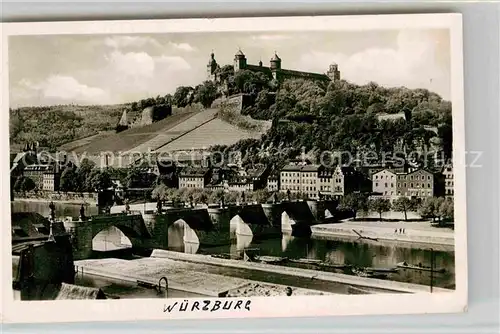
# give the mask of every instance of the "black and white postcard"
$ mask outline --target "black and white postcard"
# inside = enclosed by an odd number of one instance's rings
[[[463,312],[467,306],[467,257],[465,167],[465,140],[462,44],[462,17],[458,14],[336,16],[29,23],[2,24],[2,146],[4,159],[1,185],[2,239],[2,316],[5,322],[114,321],[129,320],[278,317]]]

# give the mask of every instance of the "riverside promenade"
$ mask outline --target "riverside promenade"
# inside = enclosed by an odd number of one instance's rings
[[[361,277],[343,274],[291,267],[287,267],[262,263],[216,258],[209,255],[191,254],[162,250],[154,250],[150,257],[161,258],[193,263],[245,270],[248,272],[257,271],[264,273],[268,275],[275,274],[300,278],[307,278],[310,286],[314,285],[314,282],[320,282],[324,284],[331,283],[344,287],[342,290],[349,291],[348,287],[353,287],[365,289],[372,292],[389,293],[429,293],[429,286],[408,283]],[[433,292],[452,292],[453,290],[438,288],[434,288]]]
[[[167,277],[169,290],[175,290],[177,295],[181,292],[186,293],[186,297],[191,296],[223,297],[227,296],[236,297],[271,296],[285,296],[287,286],[273,283],[269,283],[238,277],[216,274],[205,265],[163,258],[150,257],[133,260],[126,260],[113,258],[93,260],[85,260],[75,261],[77,275],[93,276],[132,283],[144,282],[153,286],[158,285],[160,278]],[[333,293],[291,286],[294,295],[330,295]]]
[[[433,247],[437,250],[454,251],[455,235],[453,230],[445,227],[441,228],[431,226],[431,222],[423,222],[387,221],[378,222],[377,221],[346,220],[338,223],[322,224],[311,226],[312,236],[323,238],[334,237],[344,238],[350,240],[354,240],[359,238],[358,232],[363,237],[384,241],[397,242],[401,245],[406,245],[413,248],[421,247],[426,248]]]

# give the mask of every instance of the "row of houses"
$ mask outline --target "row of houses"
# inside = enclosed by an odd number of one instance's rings
[[[255,169],[247,171],[233,169],[231,175],[231,169],[189,168],[181,171],[179,175],[179,188],[193,188],[220,189],[228,191],[251,191],[261,189],[266,189],[271,192],[277,191],[295,194],[304,194],[313,200],[326,197],[337,199],[350,193],[357,192],[362,192],[390,199],[394,199],[401,196],[422,198],[436,196],[453,196],[453,169],[451,165],[447,165],[440,172],[432,172],[428,170],[419,168],[404,168],[380,167],[361,168],[337,166],[330,168],[318,165],[303,163],[290,163],[277,172],[269,172],[266,166],[260,166]]]
[[[268,182],[269,168],[264,165],[260,164],[246,169],[236,165],[231,165],[224,167],[213,168],[205,167],[186,167],[179,170],[178,179],[179,188],[192,188],[231,191],[247,192],[266,188]]]
[[[200,160],[199,164],[182,164],[157,162],[154,169],[148,168],[146,173],[167,176],[168,186],[178,188],[204,189],[246,192],[262,189],[266,189],[271,192],[279,191],[287,193],[304,194],[313,199],[318,199],[322,197],[338,198],[353,192],[363,192],[392,199],[402,196],[410,197],[453,196],[454,183],[453,176],[453,168],[451,164],[445,165],[440,171],[432,171],[412,166],[373,165],[369,167],[353,167],[339,166],[329,167],[303,162],[291,162],[279,170],[271,171],[269,167],[261,164],[248,168],[235,164],[214,168]],[[59,191],[60,177],[62,169],[58,164],[68,165],[66,160],[49,159],[52,163],[39,163],[40,157],[35,156],[31,157],[28,152],[23,152],[14,157],[11,161],[11,174],[15,176],[21,174],[31,178],[39,189],[47,191]],[[144,187],[149,185],[140,185]]]
[[[316,199],[323,196],[334,198],[339,198],[347,194],[355,192],[363,192],[392,200],[401,196],[421,198],[436,196],[443,196],[452,197],[454,192],[453,169],[451,164],[445,166],[438,172],[432,172],[428,170],[419,168],[392,168],[376,167],[366,168],[344,167],[339,166],[332,168],[314,165],[289,164],[280,171],[279,180],[269,184],[269,191],[278,189],[282,192],[300,193],[307,194],[309,198]]]

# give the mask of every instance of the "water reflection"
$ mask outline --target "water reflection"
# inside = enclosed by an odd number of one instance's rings
[[[183,220],[179,219],[173,224],[168,228],[168,241],[169,249],[182,252],[193,254],[197,253],[200,245],[199,239],[195,231]]]
[[[68,203],[54,202],[56,215],[58,217],[79,217],[80,213],[80,207],[83,203],[85,207],[85,214],[88,216],[93,215],[97,215],[98,211],[97,206],[86,203],[80,202],[82,203]],[[11,206],[12,212],[36,212],[44,216],[44,217],[48,217],[50,213],[49,204],[51,202],[31,201],[15,201],[11,202]]]

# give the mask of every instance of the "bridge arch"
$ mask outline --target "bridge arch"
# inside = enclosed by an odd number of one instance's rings
[[[125,234],[121,229],[115,226],[110,226],[103,229],[95,235],[92,239],[92,249],[95,251],[104,251],[122,249],[129,248],[133,247],[132,243],[132,239]]]
[[[183,219],[178,219],[172,224],[168,227],[168,248],[194,254],[198,251],[200,243],[199,237],[194,229],[190,227],[188,223]]]
[[[113,243],[118,243],[125,242],[130,245],[129,247],[135,248],[139,248],[142,246],[141,239],[145,237],[130,227],[122,224],[116,223],[118,224],[113,224],[101,226],[92,230],[92,249],[97,250],[103,250],[101,249],[96,249],[97,244],[99,239],[95,238],[101,236],[108,234],[112,238],[109,240],[104,240],[105,244],[109,241]]]

